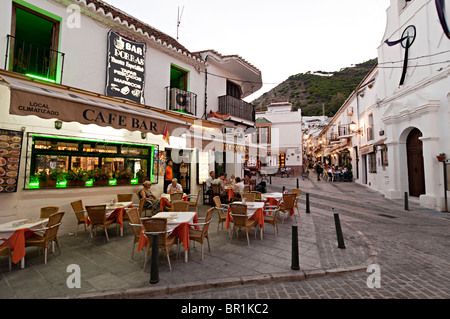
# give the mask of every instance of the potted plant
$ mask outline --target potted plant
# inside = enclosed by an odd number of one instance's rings
[[[440,153],[437,157],[438,161],[440,162],[444,162],[446,158],[446,154],[444,153]]]
[[[94,185],[108,185],[109,183],[109,179],[111,178],[111,174],[107,171],[104,169],[96,168],[98,169],[95,169],[89,174],[94,181]]]
[[[142,183],[147,180],[147,176],[146,172],[142,169],[139,169],[136,173],[136,178],[138,178],[138,183]]]
[[[84,186],[87,178],[87,172],[82,169],[83,168],[77,168],[79,169],[71,170],[65,172],[65,178],[67,181],[67,185],[70,186]]]
[[[115,179],[116,177],[117,183],[118,184],[130,184],[131,179],[133,178],[133,174],[131,170],[129,169],[125,169],[121,171],[116,171],[114,174]]]
[[[56,180],[52,180],[49,178],[49,174],[46,170],[42,170],[35,175],[37,177],[39,181],[39,188],[47,188],[56,187]]]

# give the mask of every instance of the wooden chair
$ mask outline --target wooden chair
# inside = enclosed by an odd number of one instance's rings
[[[8,256],[9,260],[9,272],[11,272],[11,248],[8,239],[4,238],[0,238],[0,242],[4,242],[5,244],[4,246],[0,246],[0,256]]]
[[[293,188],[291,192],[296,194],[297,195],[295,201],[294,205],[297,209],[297,211],[299,215],[300,218],[300,213],[298,205],[298,202],[300,198],[301,193],[301,189],[297,188]]]
[[[85,218],[86,218],[85,213],[87,212],[83,206],[82,201],[83,200],[76,200],[78,201],[71,202],[71,205],[75,214],[75,216],[77,219],[77,225],[76,236],[78,236],[78,231],[79,225],[83,224],[85,229],[85,231],[87,231],[86,227]]]
[[[152,238],[154,234],[158,235],[159,241],[159,248],[163,248],[166,254],[169,266],[170,271],[172,270],[170,261],[169,252],[172,246],[177,243],[177,238],[173,235],[168,236],[167,229],[167,218],[150,218],[144,219],[142,221],[144,228],[144,233],[147,238],[147,250],[145,255],[144,266],[144,271],[145,269],[148,257],[152,248]]]
[[[202,185],[203,201],[203,205],[206,205],[211,204],[211,198],[213,197],[210,197],[210,189],[208,193],[208,186],[207,188],[206,183],[205,181]]]
[[[212,215],[215,209],[216,208],[210,208],[207,212],[203,223],[201,223],[189,224],[189,226],[197,227],[198,226],[203,226],[201,230],[199,229],[193,228],[189,228],[189,239],[199,243],[202,245],[201,250],[201,260],[205,259],[204,258],[204,238],[208,239],[207,240],[209,253],[210,251],[209,235],[208,233],[209,225],[212,219]]]
[[[133,259],[134,255],[135,245],[139,240],[143,225],[141,223],[140,215],[137,207],[129,208],[126,212],[126,214],[130,223],[129,225],[133,228],[134,237],[133,240],[133,245],[132,254],[131,258]]]
[[[132,202],[133,200],[133,194],[117,194],[117,201],[120,202]]]
[[[99,227],[104,229],[104,231],[106,235],[107,241],[109,241],[109,237],[108,235],[107,228],[112,224],[116,222],[116,220],[114,219],[107,219],[105,213],[106,215],[106,205],[94,205],[92,206],[86,206],[87,213],[90,221],[91,227],[89,238],[93,238],[93,230]]]
[[[49,218],[50,215],[55,213],[58,212],[59,208],[60,207],[53,206],[49,206],[47,207],[42,207],[40,210],[40,218]]]
[[[185,212],[189,211],[190,203],[185,201],[179,200],[171,202],[171,211],[174,212]]]
[[[227,202],[227,194],[224,192],[222,192],[222,189],[220,185],[216,184],[212,184],[211,187],[211,198],[212,200],[215,196],[219,196],[221,200],[221,202]],[[214,206],[214,202],[213,201],[209,204],[212,206]]]
[[[171,193],[170,196],[170,200],[171,202],[176,201],[182,200],[183,198],[183,193]]]
[[[222,230],[223,228],[223,224],[226,220],[226,217],[228,209],[228,205],[226,204],[222,204],[219,196],[215,196],[213,199],[213,200],[215,204],[215,209],[218,213],[219,219],[218,217],[218,222],[217,231],[219,231],[219,225],[222,224]]]
[[[195,207],[195,210],[198,214],[198,203],[200,195],[200,194],[202,190],[200,187],[196,195],[188,195],[188,199],[189,207]],[[195,199],[195,201],[190,201],[191,199]]]
[[[270,224],[274,226],[275,237],[277,237],[278,229],[277,219],[280,208],[280,202],[282,201],[278,201],[276,206],[268,206],[266,205],[264,209],[264,228],[266,224]]]
[[[54,244],[55,242],[61,255],[61,252],[59,247],[57,235],[59,227],[62,223],[62,219],[65,213],[66,212],[58,212],[48,216],[49,220],[46,227],[39,229],[34,230],[34,232],[41,231],[45,231],[44,236],[35,235],[26,239],[25,242],[25,247],[33,246],[36,247],[44,248],[44,263],[47,264],[47,258],[48,244],[52,242],[52,252],[54,252]]]
[[[284,213],[283,214],[283,218],[282,223],[284,223],[285,216],[286,214],[290,214],[291,211],[294,210],[295,204],[295,203],[297,196],[295,193],[291,193],[287,194],[283,194],[283,200],[282,198],[283,203],[284,204],[280,205],[280,212]],[[293,215],[296,221],[295,213],[295,211]]]
[[[262,193],[258,191],[251,191],[250,193],[256,194],[255,195],[255,201],[260,202],[262,201]]]
[[[250,191],[250,184],[249,186],[248,184],[244,186],[244,190],[243,193],[249,193]]]
[[[248,233],[251,228],[255,228],[255,240],[256,238],[256,229],[258,225],[257,220],[250,220],[247,215],[247,205],[235,203],[231,203],[229,206],[231,211],[231,217],[233,221],[233,229],[231,235],[231,241],[233,236],[233,232],[238,229],[244,229],[246,233],[248,245],[250,244]],[[236,234],[237,236],[237,231]]]
[[[139,215],[142,216],[142,212],[145,212],[145,216],[147,216],[147,211],[150,211],[150,217],[154,212],[153,207],[145,208],[144,205],[146,201],[144,198],[141,198],[140,191],[136,192],[136,193],[138,200],[139,198],[138,211]]]

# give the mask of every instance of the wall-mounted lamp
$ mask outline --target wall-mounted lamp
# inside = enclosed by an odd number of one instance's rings
[[[353,121],[352,121],[349,126],[350,130],[353,132],[358,133],[356,134],[360,134],[362,133],[362,129],[361,128],[357,128],[357,124]]]
[[[58,120],[56,120],[55,123],[55,129],[60,130],[62,127],[62,123],[63,125],[62,121]]]
[[[143,132],[141,132],[141,137],[142,139],[146,139],[147,137],[147,133]]]

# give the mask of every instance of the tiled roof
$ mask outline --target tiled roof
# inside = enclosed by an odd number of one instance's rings
[[[261,73],[261,72],[257,67],[253,65],[249,62],[240,56],[238,55],[223,55],[215,50],[211,49],[209,50],[205,50],[194,52],[194,54],[203,55],[201,54],[208,53],[212,53],[218,57],[223,60],[230,59],[238,59],[242,62],[255,70],[259,73]]]
[[[76,2],[83,3],[88,7],[92,7],[93,6],[96,11],[103,11],[106,17],[109,13],[114,20],[119,18],[119,22],[122,23],[126,22],[130,28],[134,28],[136,31],[141,30],[143,34],[147,33],[149,38],[154,37],[155,41],[159,41],[163,44],[170,48],[170,47],[188,56],[190,56],[196,60],[200,61],[201,59],[199,55],[191,52],[177,41],[173,38],[162,32],[137,19],[104,1],[98,0],[75,0]]]

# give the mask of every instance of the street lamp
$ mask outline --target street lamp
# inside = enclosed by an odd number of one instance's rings
[[[349,126],[351,131],[354,131],[352,132],[356,131],[357,126],[355,122],[353,120],[350,124],[350,126]]]

